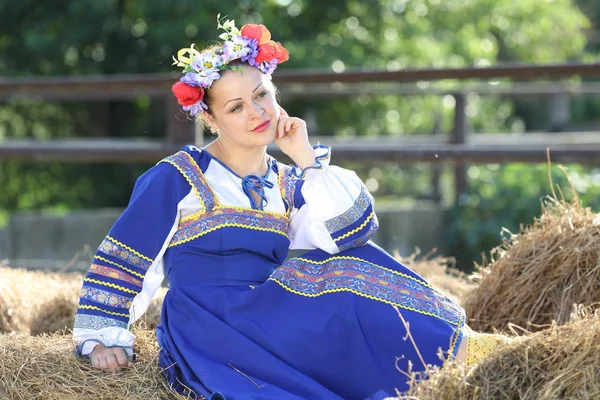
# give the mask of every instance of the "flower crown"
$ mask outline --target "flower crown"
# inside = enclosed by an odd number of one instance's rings
[[[278,65],[289,59],[289,53],[281,44],[272,40],[270,32],[264,25],[246,24],[239,31],[235,26],[235,20],[227,20],[221,25],[220,14],[217,18],[218,28],[226,31],[218,37],[225,41],[216,47],[212,47],[201,52],[193,46],[179,50],[173,64],[183,68],[183,75],[178,82],[173,85],[172,90],[182,108],[193,116],[208,109],[207,105],[204,101],[205,89],[210,88],[214,81],[220,78],[220,72],[234,67],[227,67],[230,62],[239,59],[257,68],[265,74],[271,75]]]

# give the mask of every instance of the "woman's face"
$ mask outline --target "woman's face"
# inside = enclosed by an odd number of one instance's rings
[[[208,121],[217,128],[220,140],[233,143],[242,147],[254,147],[265,146],[275,141],[280,110],[275,95],[275,89],[269,77],[253,67],[243,67],[234,71],[230,71],[214,82],[211,88],[211,98],[212,102],[209,106],[212,112]]]

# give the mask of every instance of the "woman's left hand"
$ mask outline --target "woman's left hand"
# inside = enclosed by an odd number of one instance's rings
[[[315,159],[316,155],[308,139],[307,127],[305,121],[299,118],[294,117],[290,117],[284,109],[280,107],[280,115],[277,128],[277,135],[275,141],[278,147],[288,156],[301,168],[305,168],[309,166],[315,165]]]

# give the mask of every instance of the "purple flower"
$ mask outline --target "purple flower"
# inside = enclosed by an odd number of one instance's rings
[[[247,43],[247,46],[249,50],[247,54],[241,57],[241,61],[244,62],[248,62],[248,64],[252,66],[256,66],[256,58],[258,54],[258,41],[255,39],[251,39],[244,37]]]
[[[189,112],[191,116],[195,116],[197,113],[202,112],[206,110],[208,110],[208,106],[201,100],[196,103],[190,106],[183,106],[182,109]]]
[[[225,62],[227,62],[244,57],[250,53],[252,49],[250,45],[251,40],[238,35],[227,41],[223,45],[223,57]]]
[[[199,73],[195,73],[191,72],[185,73],[180,79],[181,82],[188,84],[191,86],[199,86],[203,88],[209,88],[212,84],[214,80],[219,79],[220,75],[217,69],[213,69],[209,70],[204,70]]]
[[[277,67],[279,61],[275,58],[270,61],[266,61],[262,63],[257,68],[267,75],[271,75]]]

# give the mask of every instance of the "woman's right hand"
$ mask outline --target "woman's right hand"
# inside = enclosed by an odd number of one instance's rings
[[[125,349],[118,347],[107,348],[101,344],[97,344],[90,355],[90,361],[93,366],[102,369],[113,371],[125,367],[133,367],[133,363],[128,356]]]

